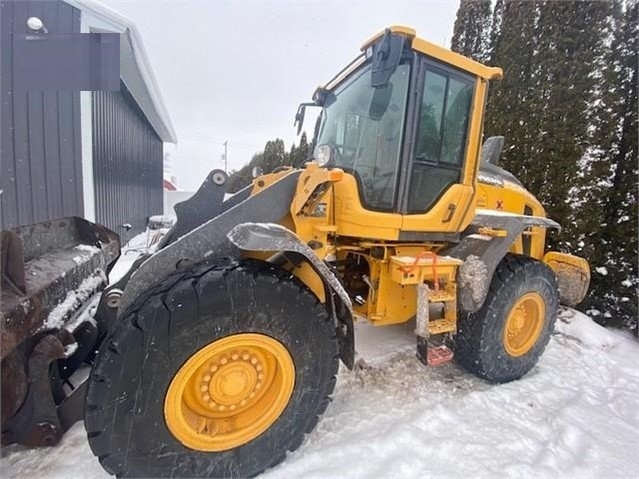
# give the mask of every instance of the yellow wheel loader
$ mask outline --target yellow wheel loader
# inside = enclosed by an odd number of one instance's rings
[[[96,337],[97,356],[87,359],[93,367],[86,385],[85,422],[90,446],[106,470],[119,477],[251,477],[280,462],[316,427],[334,389],[339,360],[352,369],[355,358],[354,320],[365,320],[380,326],[414,321],[417,357],[428,367],[456,359],[474,374],[496,383],[519,379],[535,365],[550,339],[559,304],[576,305],[586,295],[590,274],[585,259],[545,249],[546,231],[559,227],[515,177],[497,165],[504,138],[482,139],[482,125],[489,81],[500,79],[503,73],[418,38],[410,27],[390,27],[363,44],[362,53],[299,108],[296,117],[300,127],[309,106],[322,108],[315,127],[312,157],[305,163],[254,176],[252,184],[224,201],[228,179],[223,171],[213,171],[192,198],[176,206],[177,221],[154,252],[141,257],[125,277],[105,288],[93,317],[104,334]]]

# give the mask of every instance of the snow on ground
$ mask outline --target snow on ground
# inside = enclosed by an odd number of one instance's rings
[[[602,328],[581,313],[566,309],[557,323],[557,330],[539,364],[524,379],[503,385],[491,385],[467,373],[454,363],[428,369],[414,358],[414,339],[411,325],[376,328],[363,323],[355,325],[358,353],[362,361],[356,371],[341,370],[333,400],[319,425],[298,451],[290,454],[285,462],[264,474],[263,478],[352,477],[569,477],[622,477],[635,478],[639,476],[639,345],[635,339],[619,332]],[[2,477],[108,478],[90,451],[82,424],[77,422],[57,447],[31,450],[15,445],[2,449],[1,465]]]

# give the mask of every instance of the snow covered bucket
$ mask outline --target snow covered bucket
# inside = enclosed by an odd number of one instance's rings
[[[106,274],[108,265],[119,255],[119,239],[117,235],[103,226],[97,225],[78,217],[71,217],[58,220],[42,222],[9,230],[2,231],[2,285],[0,314],[2,319],[2,359],[24,338],[34,333],[47,323],[50,313],[65,300],[68,292],[77,290],[85,279],[93,276]],[[61,313],[61,318],[52,318],[52,322],[66,319],[73,311]],[[58,324],[50,324],[54,329]]]

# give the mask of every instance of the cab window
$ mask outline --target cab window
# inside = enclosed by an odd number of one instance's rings
[[[359,192],[363,204],[368,210],[391,211],[394,206],[407,98],[410,75],[410,63],[399,64],[391,78],[387,87],[375,89],[371,85],[371,65],[364,66],[358,74],[335,90],[329,102],[324,106],[316,145],[328,144],[335,148],[337,155],[334,166],[341,168],[355,176],[359,185]]]
[[[455,73],[434,67],[427,66],[423,81],[423,90],[419,114],[415,154],[410,184],[408,208],[408,213],[425,213],[448,187],[460,181],[466,144],[474,84],[473,80]]]

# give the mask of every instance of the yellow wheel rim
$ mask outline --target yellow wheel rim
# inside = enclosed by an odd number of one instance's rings
[[[507,318],[504,328],[503,337],[503,341],[506,352],[511,356],[516,357],[521,356],[529,352],[537,342],[543,328],[545,313],[545,303],[541,295],[535,292],[531,292],[524,295],[517,300],[513,306]]]
[[[176,439],[189,448],[202,451],[223,451],[243,445],[257,437],[269,428],[278,418],[287,406],[293,391],[295,379],[295,367],[289,352],[279,341],[263,334],[243,333],[219,339],[202,348],[189,358],[172,379],[165,398],[164,413],[167,426]]]

